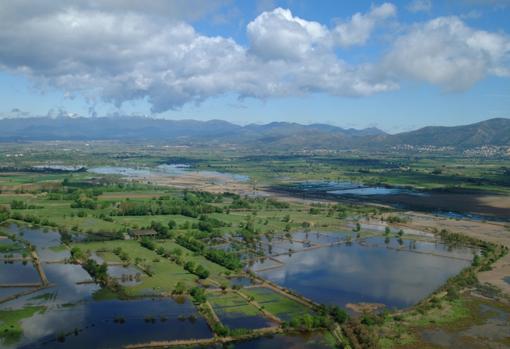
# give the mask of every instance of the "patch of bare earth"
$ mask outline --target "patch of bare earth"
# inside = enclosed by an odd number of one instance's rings
[[[478,276],[479,281],[483,283],[488,283],[493,285],[499,288],[506,294],[510,296],[510,284],[504,279],[510,277],[510,254],[508,254],[499,260],[492,266],[492,270],[479,273]]]

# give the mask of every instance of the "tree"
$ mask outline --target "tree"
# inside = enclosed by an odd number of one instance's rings
[[[206,301],[205,290],[202,288],[198,287],[194,287],[190,290],[190,294],[192,297],[194,302],[200,304],[205,303]]]
[[[187,261],[184,266],[184,269],[191,273],[194,273],[195,267],[194,262],[190,261]]]
[[[11,209],[25,209],[27,208],[27,204],[24,201],[20,200],[12,200],[10,204]]]
[[[86,271],[90,274],[95,281],[101,283],[99,284],[106,285],[108,282],[108,276],[107,272],[108,268],[107,263],[99,264],[94,260],[90,259],[88,259],[83,266]]]
[[[480,256],[478,255],[476,255],[473,257],[472,266],[477,267],[481,264],[480,260]]]
[[[10,216],[10,211],[8,207],[4,206],[0,206],[0,222],[7,220]]]
[[[205,269],[202,265],[199,265],[195,268],[194,273],[201,279],[206,279],[208,276],[209,278],[209,271]]]
[[[337,306],[332,306],[329,311],[329,313],[337,323],[342,324],[348,319],[348,315],[346,311],[343,309]]]
[[[185,292],[185,286],[182,282],[178,281],[173,291],[172,290],[172,294],[181,295]]]

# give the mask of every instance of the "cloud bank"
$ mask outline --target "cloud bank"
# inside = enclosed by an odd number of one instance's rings
[[[123,102],[146,99],[156,113],[178,108],[187,103],[199,103],[211,97],[231,93],[242,97],[266,98],[324,93],[335,96],[365,96],[398,89],[401,80],[410,79],[437,85],[447,90],[464,90],[489,75],[509,76],[510,39],[503,33],[493,33],[471,28],[458,17],[444,17],[413,25],[393,35],[394,43],[387,47],[382,57],[375,57],[373,62],[351,64],[341,57],[345,52],[367,44],[375,32],[387,30],[387,22],[396,20],[397,8],[389,3],[371,7],[366,13],[357,13],[331,27],[295,16],[290,10],[279,8],[262,13],[246,25],[248,44],[242,45],[228,37],[202,35],[190,23],[222,5],[223,1],[154,1],[143,7],[136,1],[105,0],[70,3],[62,0],[32,2],[20,0],[0,3],[0,70],[29,77],[40,87],[49,86],[93,100],[100,100],[120,106]]]

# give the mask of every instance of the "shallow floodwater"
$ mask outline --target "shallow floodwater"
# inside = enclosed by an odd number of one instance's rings
[[[292,239],[296,240],[307,241],[317,244],[327,244],[336,243],[347,240],[347,239],[351,239],[356,237],[356,233],[332,232],[297,232],[292,235]]]
[[[107,301],[95,301],[68,307],[54,308],[23,321],[24,337],[20,348],[116,348],[129,344],[148,342],[154,340],[168,340],[192,338],[204,338],[211,337],[212,333],[204,319],[199,317],[191,303],[178,304],[173,299],[161,299],[157,300]]]
[[[133,266],[109,265],[108,268],[108,273],[110,277],[116,278],[119,283],[124,286],[131,286],[137,284],[141,282],[141,270]]]
[[[4,229],[7,231],[29,242],[33,245],[37,247],[37,253],[41,261],[52,261],[63,260],[69,257],[70,255],[69,251],[65,249],[59,250],[54,248],[60,245],[61,242],[59,233],[54,231],[46,231],[42,229],[25,226],[20,226],[16,224],[10,224]]]
[[[492,197],[500,196],[502,194],[467,189],[435,190],[423,190],[394,187],[367,186],[347,181],[304,181],[274,187],[273,190],[303,198],[326,198],[340,201],[385,204],[404,209],[428,212],[432,212],[452,218],[487,219],[510,221],[510,207],[490,203]]]
[[[257,274],[274,282],[297,292],[320,303],[344,306],[349,303],[367,302],[384,304],[389,307],[404,308],[415,304],[439,287],[449,278],[471,263],[472,250],[458,250],[451,256],[464,258],[460,259],[447,258],[448,252],[441,244],[427,243],[417,243],[415,248],[399,250],[387,247],[380,238],[367,238],[364,243],[366,247],[357,242],[350,245],[339,245],[311,250],[278,257],[277,259],[284,263],[280,268],[273,260],[255,263],[253,267]],[[426,253],[436,251],[443,256]],[[276,267],[269,270],[263,270],[268,267]]]
[[[276,324],[260,315],[261,316],[247,316],[241,313],[227,312],[226,309],[215,307],[215,310],[222,323],[227,326],[231,329],[255,329],[273,326]]]
[[[247,277],[234,277],[229,279],[231,285],[234,286],[242,286],[240,287],[250,286],[255,284],[252,279],[251,279]]]
[[[502,348],[508,348],[508,346],[502,345],[509,338],[510,330],[510,314],[503,309],[484,303],[478,305],[478,321],[466,327],[462,327],[459,329],[447,330],[440,328],[427,328],[421,332],[421,339],[425,342],[441,347],[456,349]]]
[[[295,336],[287,335],[278,335],[271,337],[263,337],[245,342],[235,343],[233,348],[240,349],[279,349],[283,348],[304,349],[331,349],[331,347],[326,345],[323,341],[320,335],[293,335]]]
[[[27,287],[11,287],[1,288],[0,286],[0,299],[6,297],[8,297],[31,289],[33,288]]]
[[[212,333],[205,320],[197,312],[193,304],[189,301],[179,302],[170,298],[123,300],[95,300],[94,294],[100,290],[99,286],[92,282],[90,275],[79,265],[59,263],[47,263],[43,261],[42,266],[50,283],[49,287],[4,303],[0,304],[1,310],[20,309],[29,305],[37,305],[46,307],[44,311],[22,321],[23,334],[19,342],[8,345],[0,340],[0,347],[18,348],[117,348],[129,344],[147,342],[154,340],[167,340],[211,337]],[[53,260],[58,259],[52,249],[60,244],[59,234],[12,224],[7,228],[10,232],[21,236],[36,246],[37,253]],[[0,282],[7,283],[32,281],[39,282],[39,276],[30,262],[25,267],[20,263],[0,264]],[[132,267],[112,266],[108,269],[113,276],[137,273],[138,269]],[[1,289],[0,297],[9,295],[26,290],[25,288]],[[57,252],[59,258],[62,252]]]
[[[422,193],[402,188],[375,186],[367,186],[347,181],[307,181],[305,182],[299,182],[293,185],[296,188],[298,188],[304,191],[312,191],[319,190],[330,194],[339,195],[367,196],[378,195],[392,195],[404,193],[414,195],[423,195]]]
[[[0,265],[0,284],[12,284],[35,283],[40,283],[39,275],[31,262],[25,263],[19,262],[9,263],[5,263],[1,262]]]
[[[163,176],[178,177],[185,176],[189,174],[197,174],[204,177],[211,178],[212,181],[220,184],[229,181],[244,182],[249,180],[248,176],[230,173],[213,171],[199,170],[192,169],[190,165],[184,164],[164,164],[153,168],[144,168],[116,167],[112,166],[98,167],[88,169],[88,172],[92,173],[110,175],[120,175],[125,177],[138,178],[142,178],[156,176]]]
[[[327,345],[324,341],[323,334],[319,333],[311,333],[307,334],[300,334],[276,335],[260,337],[252,340],[232,343],[228,345],[228,348],[243,349],[280,349],[284,348],[301,349],[331,349],[332,347]],[[209,349],[214,348],[220,349],[225,347],[218,345],[216,346],[211,346],[205,347]],[[198,347],[203,349],[204,347]]]

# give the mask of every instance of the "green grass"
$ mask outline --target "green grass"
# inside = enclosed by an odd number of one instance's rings
[[[398,321],[391,316],[387,316],[383,324],[380,329],[384,335],[379,339],[379,344],[383,349],[411,345],[409,344],[419,343],[419,337],[415,334],[422,329],[438,327],[444,330],[458,328],[468,324],[475,324],[481,321],[481,317],[477,315],[478,302],[471,299],[463,298],[450,301],[441,301],[440,306],[430,308],[424,312],[420,312],[416,309],[402,314]]]
[[[27,250],[23,247],[25,246],[15,241],[4,239],[0,239],[0,253],[21,253]]]
[[[133,264],[138,257],[141,261],[140,265],[145,269],[150,269],[154,275],[150,276],[143,273],[140,283],[136,285],[125,287],[126,293],[132,296],[136,296],[150,294],[170,294],[173,290],[178,282],[182,282],[188,288],[194,286],[197,279],[195,275],[189,273],[180,266],[158,255],[154,252],[142,247],[137,241],[130,240],[128,241],[114,241],[96,242],[73,244],[83,251],[112,251],[116,248],[119,247],[129,255]],[[117,256],[108,253],[104,254],[107,262],[118,262]]]
[[[20,309],[12,310],[0,310],[0,339],[3,344],[7,345],[11,345],[17,342],[21,338],[23,331],[22,332],[21,321],[24,319],[32,317],[35,314],[44,311],[46,307],[35,306],[31,306]]]
[[[102,288],[93,293],[92,298],[96,301],[113,300],[115,300],[119,299],[118,295],[114,292],[109,289],[109,288]]]
[[[209,293],[207,297],[208,301],[213,307],[213,308],[220,318],[223,316],[227,317],[230,316],[234,317],[245,316],[254,316],[261,315],[260,311],[254,306],[250,304],[240,296],[237,294],[232,292],[226,293],[222,293],[219,292],[215,293]]]
[[[118,263],[122,263],[121,259],[115,254],[111,251],[98,251],[97,254],[100,257],[104,260],[109,262]]]
[[[255,288],[247,288],[240,290],[244,294],[253,297],[255,301],[265,308],[264,309],[275,315],[283,320],[288,321],[295,317],[311,312],[308,308],[286,297],[267,288],[261,287],[257,287]]]
[[[170,220],[174,220],[178,226],[188,221],[191,224],[197,221],[197,219],[186,217],[179,215],[154,215],[152,216],[116,216],[112,217],[115,222],[122,225],[126,224],[132,227],[145,227],[150,226],[153,221],[162,223],[166,225]]]
[[[165,240],[165,241],[157,243],[157,246],[161,246],[168,250],[172,250],[179,247],[183,252],[183,257],[185,261],[191,261],[195,263],[195,265],[201,265],[210,272],[210,278],[212,278],[218,282],[228,282],[228,280],[224,274],[230,272],[226,268],[220,265],[215,263],[208,260],[204,257],[193,252],[181,246],[174,242],[169,240]]]

